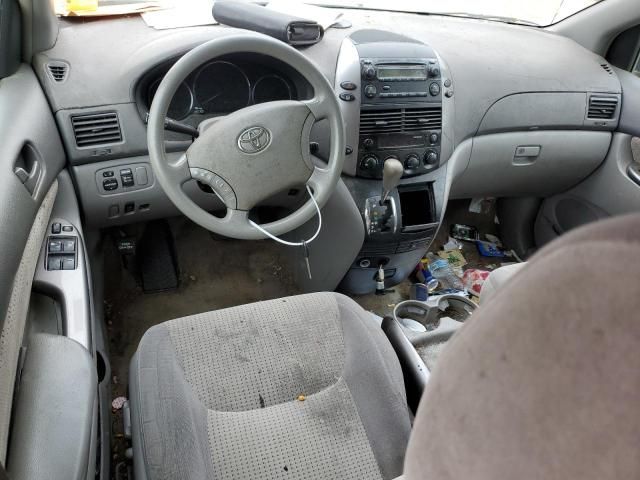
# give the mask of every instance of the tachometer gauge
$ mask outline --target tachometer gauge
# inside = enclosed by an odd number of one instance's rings
[[[204,66],[197,74],[194,83],[194,91],[196,99],[202,109],[208,113],[229,113],[245,107],[249,104],[250,96],[250,85],[246,74],[238,67],[231,63],[223,61],[215,61]]]
[[[290,86],[282,77],[272,74],[261,76],[255,84],[253,90],[253,99],[255,104],[279,100],[292,100],[292,94]]]
[[[167,114],[168,117],[177,120],[181,120],[188,116],[191,112],[193,107],[193,95],[187,84],[183,82],[178,88],[170,104]],[[154,81],[148,91],[148,102],[150,106],[160,83],[161,79]]]

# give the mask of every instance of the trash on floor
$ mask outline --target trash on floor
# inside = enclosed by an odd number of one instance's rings
[[[505,252],[501,249],[495,244],[487,241],[477,240],[475,241],[478,251],[482,256],[489,257],[493,257],[500,258],[505,257]]]
[[[444,289],[464,290],[464,287],[460,279],[453,270],[448,260],[429,252],[427,256],[429,263],[428,267],[432,275],[440,282],[440,286]]]
[[[471,268],[466,270],[463,275],[463,282],[465,287],[467,291],[476,296],[480,295],[483,284],[488,276],[489,276],[490,272],[486,270],[475,269]]]
[[[479,239],[479,236],[477,228],[473,226],[461,224],[452,224],[450,227],[450,236],[457,240],[473,242]]]
[[[463,246],[459,241],[452,237],[449,237],[447,242],[443,245],[443,250],[460,250],[464,247]]]
[[[472,213],[484,214],[484,215],[488,214],[494,210],[495,198],[491,197],[481,197],[479,198],[472,198],[469,204],[468,211]]]
[[[459,268],[463,267],[468,263],[464,256],[460,250],[443,250],[438,252],[438,256],[443,259],[448,261],[449,264],[454,268]]]
[[[117,411],[123,408],[124,404],[127,402],[127,398],[123,396],[120,396],[113,399],[112,404],[112,409],[113,411]]]

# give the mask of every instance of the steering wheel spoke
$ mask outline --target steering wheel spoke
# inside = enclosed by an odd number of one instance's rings
[[[330,106],[330,102],[327,102],[325,96],[321,94],[316,94],[313,98],[306,100],[301,101],[311,112],[315,118],[315,121],[317,121],[328,118],[331,114],[332,110]]]
[[[187,157],[184,153],[175,161],[167,161],[167,165],[166,174],[171,180],[175,184],[180,186],[192,179],[192,177]]]

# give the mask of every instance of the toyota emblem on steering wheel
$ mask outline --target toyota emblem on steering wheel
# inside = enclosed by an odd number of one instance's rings
[[[238,138],[238,146],[241,151],[248,154],[256,154],[266,149],[271,144],[271,134],[269,130],[260,126],[253,126],[242,131]]]

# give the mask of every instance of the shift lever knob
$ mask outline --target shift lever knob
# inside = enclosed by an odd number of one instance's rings
[[[383,166],[383,188],[380,202],[381,206],[387,199],[390,192],[397,187],[404,171],[404,168],[401,162],[397,158],[391,157],[386,159]]]

